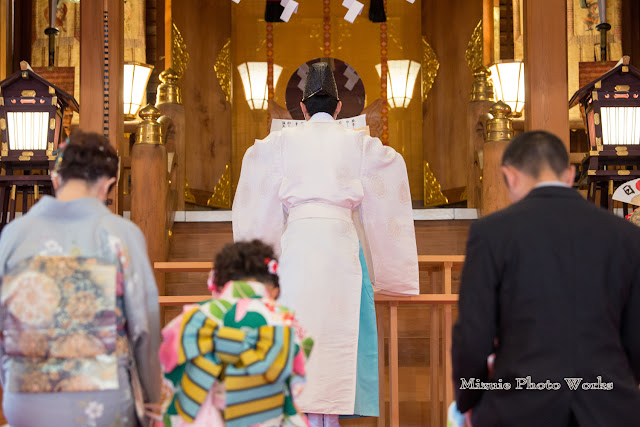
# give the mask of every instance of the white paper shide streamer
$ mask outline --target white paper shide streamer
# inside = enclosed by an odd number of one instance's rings
[[[346,20],[351,23],[355,22],[356,17],[361,14],[364,6],[364,4],[356,0],[343,0],[342,6],[349,9],[344,18]]]
[[[284,7],[284,9],[280,17],[281,21],[288,22],[293,13],[297,13],[299,3],[297,1],[293,0],[281,0],[280,4]]]

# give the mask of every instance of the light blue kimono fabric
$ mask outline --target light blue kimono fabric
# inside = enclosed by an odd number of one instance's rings
[[[344,415],[340,418],[350,418],[371,416],[379,417],[378,360],[378,349],[376,316],[374,299],[372,286],[367,267],[362,246],[360,243],[359,255],[362,272],[362,284],[357,359],[356,395],[353,415]]]

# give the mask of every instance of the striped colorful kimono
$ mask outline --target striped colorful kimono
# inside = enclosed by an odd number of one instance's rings
[[[264,286],[257,282],[232,281],[228,283],[219,297],[198,305],[189,306],[163,330],[163,343],[159,352],[166,377],[171,384],[172,396],[167,400],[164,421],[165,427],[196,425],[240,427],[265,425],[306,426],[306,419],[296,408],[294,401],[302,390],[305,359],[312,347],[312,342],[297,325],[291,312],[264,296]]]

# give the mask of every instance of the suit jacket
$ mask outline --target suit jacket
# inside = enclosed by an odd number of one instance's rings
[[[618,426],[639,424],[640,392],[640,264],[640,229],[587,202],[574,189],[559,187],[539,187],[513,206],[475,222],[470,229],[465,263],[462,274],[458,318],[453,331],[452,350],[454,382],[458,407],[462,413],[473,408],[472,419],[474,427],[495,426]],[[487,383],[510,384],[511,389],[476,389],[469,382],[471,378]],[[493,377],[488,379],[487,356],[496,353]],[[541,383],[544,390],[526,388]]]

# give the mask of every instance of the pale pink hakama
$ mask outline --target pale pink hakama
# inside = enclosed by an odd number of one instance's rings
[[[303,412],[343,415],[354,413],[359,319],[362,283],[362,273],[359,257],[359,239],[364,247],[372,283],[382,294],[415,295],[419,292],[417,254],[410,193],[404,160],[396,151],[362,132],[347,130],[333,120],[316,120],[315,116],[310,122],[270,134],[266,139],[257,142],[246,152],[233,206],[233,229],[235,241],[258,238],[274,246],[280,257],[279,271],[281,291],[280,303],[295,310],[297,318],[315,342],[307,367],[307,385],[298,403]]]

